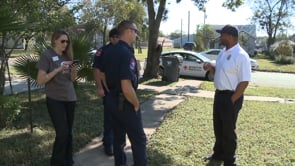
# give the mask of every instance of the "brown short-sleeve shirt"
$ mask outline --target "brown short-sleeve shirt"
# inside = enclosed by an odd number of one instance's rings
[[[45,92],[46,96],[56,100],[65,101],[76,101],[77,99],[74,87],[72,80],[71,82],[70,70],[66,70],[58,73],[49,81],[45,84]],[[54,50],[51,48],[42,53],[42,54],[39,61],[38,62],[36,67],[40,70],[44,70],[45,72],[49,73],[60,66],[63,61],[67,61],[66,57],[56,54]]]

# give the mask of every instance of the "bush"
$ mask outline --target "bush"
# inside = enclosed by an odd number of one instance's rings
[[[275,62],[279,64],[294,64],[295,62],[295,58],[293,57],[283,55],[279,55],[275,57]]]
[[[289,44],[286,42],[281,43],[276,49],[275,52],[277,55],[283,55],[292,57],[293,55],[293,47]]]
[[[271,46],[271,54],[273,58],[273,59],[277,60],[275,59],[280,59],[289,61],[290,58],[281,58],[285,56],[287,57],[291,57],[292,60],[293,52],[294,50],[291,42],[287,40],[285,40],[280,42],[279,42]]]
[[[2,128],[4,127],[15,119],[15,118],[20,112],[20,101],[17,97],[13,96],[0,96],[0,128]]]

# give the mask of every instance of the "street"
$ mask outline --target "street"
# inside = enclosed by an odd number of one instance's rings
[[[295,88],[295,74],[282,73],[266,72],[261,72],[255,71],[253,72],[252,73],[252,82],[249,84],[254,85],[263,86],[280,87],[291,88]]]

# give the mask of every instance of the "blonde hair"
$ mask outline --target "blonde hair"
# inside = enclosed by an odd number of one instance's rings
[[[64,52],[63,50],[63,55],[67,57],[69,60],[73,60],[73,51],[71,42],[69,34],[64,30],[60,29],[61,30],[57,30],[52,34],[51,41],[51,46],[54,47],[55,47],[55,41],[63,35],[66,35],[68,39],[68,43],[66,48]]]

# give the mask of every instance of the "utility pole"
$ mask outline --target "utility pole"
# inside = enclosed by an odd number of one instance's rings
[[[190,11],[188,11],[188,43],[189,41],[189,37],[190,31],[189,33],[190,27]]]
[[[182,46],[182,23],[183,25],[182,20],[181,18],[181,28],[180,41],[180,49]]]
[[[204,26],[206,22],[205,21],[207,17],[206,12],[206,8],[203,9],[204,15]]]

